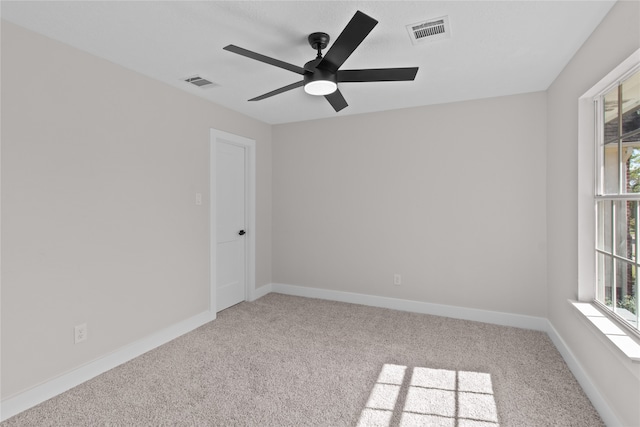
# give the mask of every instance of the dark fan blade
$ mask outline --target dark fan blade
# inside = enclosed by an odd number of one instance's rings
[[[409,68],[396,68],[374,69],[348,70],[339,70],[337,76],[337,82],[371,82],[394,81],[410,81],[414,80],[418,70],[418,67],[413,67]]]
[[[335,72],[347,59],[376,25],[379,22],[358,10],[345,28],[335,41],[320,63],[318,64],[318,68],[323,68]]]
[[[338,112],[349,105],[347,103],[340,91],[337,89],[336,91],[328,95],[325,95],[325,97],[329,102],[332,106],[336,112]]]
[[[256,60],[278,67],[297,73],[304,76],[305,71],[304,69],[295,65],[285,62],[257,53],[239,47],[234,45],[228,45],[222,49],[247,57]]]
[[[250,101],[256,101],[260,100],[279,94],[296,88],[301,87],[304,85],[304,81],[300,81],[295,83],[294,83],[275,90],[254,98],[247,100]]]

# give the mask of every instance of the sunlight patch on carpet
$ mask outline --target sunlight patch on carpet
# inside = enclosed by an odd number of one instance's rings
[[[384,364],[377,380],[372,389],[368,400],[358,422],[358,427],[388,427],[396,411],[400,417],[400,427],[409,427],[422,425],[440,427],[499,427],[496,404],[494,399],[491,375],[487,373],[416,367],[410,370],[410,377],[407,379],[407,366],[391,364]],[[404,404],[397,401],[404,391]]]

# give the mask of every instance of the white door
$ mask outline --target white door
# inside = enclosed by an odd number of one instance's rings
[[[245,300],[246,278],[246,192],[245,173],[246,164],[245,147],[233,144],[217,138],[216,147],[216,272],[216,313]]]

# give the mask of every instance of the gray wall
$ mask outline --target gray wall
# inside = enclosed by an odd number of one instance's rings
[[[547,197],[548,275],[548,314],[550,320],[624,425],[640,425],[640,366],[618,357],[611,347],[605,344],[587,328],[568,304],[566,299],[577,299],[578,267],[577,261],[578,157],[578,98],[624,60],[640,46],[640,2],[621,1],[617,3],[595,31],[557,78],[548,91]]]
[[[274,126],[273,133],[273,282],[546,317],[546,227],[545,223],[546,97],[544,93],[521,95]],[[393,286],[393,273],[402,273],[403,285]]]
[[[3,21],[2,31],[2,398],[8,397],[97,358],[134,341],[208,309],[209,293],[209,128],[217,128],[257,140],[257,286],[271,282],[271,193],[271,130],[269,126]],[[89,340],[81,345],[73,345],[73,326],[83,322],[87,323]],[[203,206],[195,206],[195,192],[203,192]]]

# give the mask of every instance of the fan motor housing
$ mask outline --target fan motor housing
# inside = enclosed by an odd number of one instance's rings
[[[320,61],[318,58],[305,64],[304,69],[306,70],[303,76],[305,91],[310,94],[315,95],[325,95],[334,91],[337,89],[337,77],[336,73],[330,71],[322,68],[316,68],[316,66]],[[327,89],[328,85],[331,89]]]
[[[320,68],[314,67],[320,61],[314,60],[308,62],[304,67],[306,71],[303,76],[304,83],[305,85],[312,82],[320,80],[331,81],[337,84],[337,78],[336,73]]]

